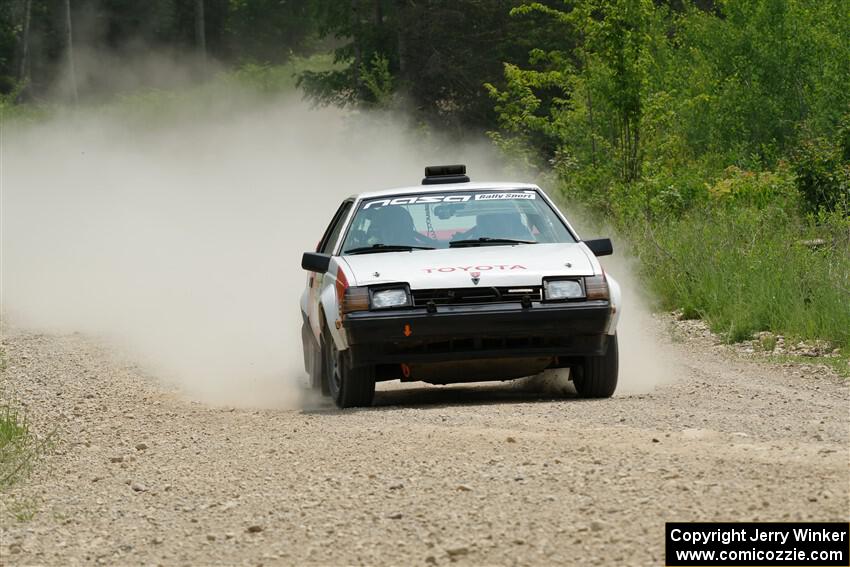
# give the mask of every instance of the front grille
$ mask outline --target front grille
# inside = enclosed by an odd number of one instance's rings
[[[517,286],[513,287],[486,287],[412,290],[414,306],[421,307],[431,302],[437,305],[459,305],[501,303],[520,303],[526,295],[533,301],[540,301],[542,297],[542,288],[538,286]]]

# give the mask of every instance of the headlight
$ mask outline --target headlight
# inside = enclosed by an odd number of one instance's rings
[[[373,291],[371,297],[371,307],[374,309],[379,309],[399,307],[410,306],[410,301],[408,293],[405,288],[393,288],[388,289]]]
[[[544,298],[551,301],[573,299],[579,299],[585,297],[584,289],[580,281],[576,280],[554,280],[544,282],[544,286],[545,294]]]

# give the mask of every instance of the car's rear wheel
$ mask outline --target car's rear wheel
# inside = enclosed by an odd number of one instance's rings
[[[340,354],[336,347],[329,330],[325,329],[322,335],[323,371],[323,393],[326,388],[338,407],[342,408],[371,406],[374,397],[375,387],[374,366],[364,366],[352,367],[346,358]]]
[[[573,380],[576,390],[581,398],[604,398],[611,397],[616,389],[618,378],[618,344],[616,334],[609,337],[606,354],[599,356],[590,356],[585,358],[583,364],[575,369]]]

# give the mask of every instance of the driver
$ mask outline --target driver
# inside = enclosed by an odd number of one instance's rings
[[[377,244],[408,246],[433,245],[432,241],[417,231],[410,213],[404,207],[391,205],[377,209],[373,215],[367,235],[368,242],[372,245]]]

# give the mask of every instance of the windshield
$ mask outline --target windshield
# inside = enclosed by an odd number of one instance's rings
[[[434,193],[371,199],[362,202],[352,222],[342,247],[342,254],[417,249],[445,248],[459,246],[528,244],[543,243],[571,243],[576,241],[564,224],[538,192],[533,190],[495,191],[482,190],[465,192]]]

